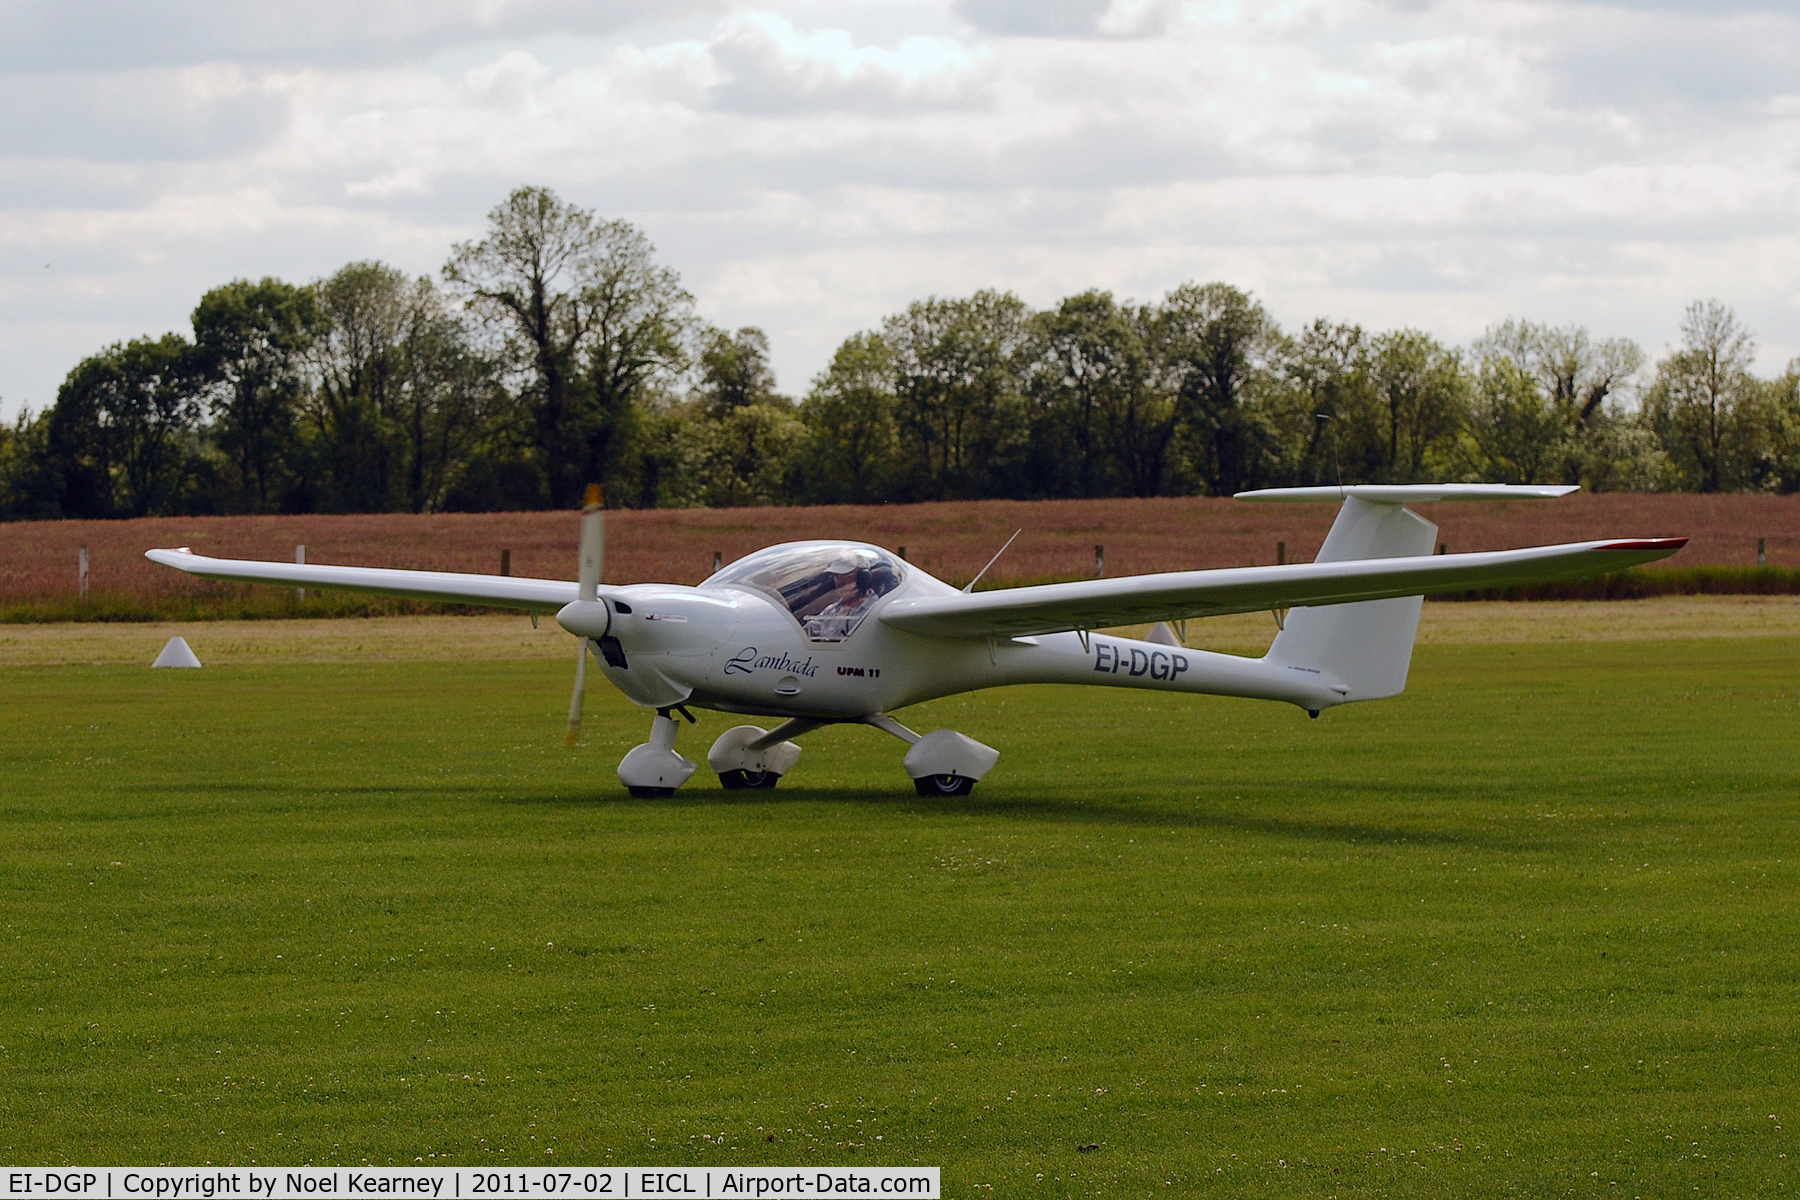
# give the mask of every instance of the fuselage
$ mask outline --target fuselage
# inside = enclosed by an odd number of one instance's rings
[[[1283,700],[1314,711],[1345,701],[1331,680],[1253,659],[1100,634],[1057,633],[1029,638],[938,638],[909,634],[880,622],[880,609],[902,598],[956,595],[957,589],[873,546],[857,543],[791,543],[753,556],[780,565],[784,554],[821,560],[833,549],[880,559],[875,568],[887,590],[862,592],[862,606],[851,619],[831,616],[828,570],[819,572],[816,586],[801,572],[757,577],[795,580],[780,587],[747,582],[731,566],[697,587],[649,584],[602,588],[597,601],[572,603],[558,613],[558,622],[594,647],[596,660],[609,681],[637,703],[658,709],[684,704],[731,713],[832,722],[857,721],[945,695],[995,686],[1053,682],[1234,695]],[[855,585],[846,582],[837,611],[856,608]]]

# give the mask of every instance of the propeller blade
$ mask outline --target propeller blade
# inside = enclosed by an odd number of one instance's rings
[[[585,497],[580,536],[578,566],[578,595],[580,600],[590,602],[597,599],[597,587],[601,577],[604,554],[603,492],[599,484],[589,484]]]
[[[565,747],[572,750],[576,747],[581,723],[585,688],[585,665],[588,652],[588,643],[586,638],[579,638],[578,643],[578,659],[574,687],[569,709],[568,722],[565,738]]]
[[[594,602],[597,598],[597,589],[602,572],[604,552],[603,493],[599,484],[589,484],[584,499],[578,554],[578,596],[581,601]],[[565,737],[565,747],[572,749],[576,747],[581,723],[585,688],[585,673],[589,640],[581,637],[578,641],[578,660]]]

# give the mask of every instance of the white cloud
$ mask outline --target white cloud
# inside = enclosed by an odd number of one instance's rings
[[[1718,294],[1759,327],[1769,363],[1800,352],[1800,235],[1791,222],[1800,187],[1800,18],[1769,6],[1563,4],[1544,0],[1369,0],[1018,2],[1003,0],[609,3],[560,0],[331,1],[303,11],[184,0],[155,28],[136,8],[24,3],[0,13],[0,105],[17,118],[0,130],[0,404],[46,404],[67,367],[108,340],[179,326],[203,289],[239,275],[314,278],[353,258],[384,257],[411,271],[430,272],[513,186],[542,182],[573,201],[641,224],[719,324],[767,327],[784,386],[800,390],[842,338],[918,296],[1011,286],[1039,305],[1094,285],[1146,300],[1189,278],[1224,278],[1258,290],[1290,324],[1324,314],[1374,325],[1417,324],[1459,339],[1508,314],[1583,323],[1662,347],[1691,297]]]
[[[980,107],[987,98],[986,54],[945,37],[907,37],[892,48],[859,44],[843,29],[800,31],[780,16],[760,14],[725,22],[708,45],[709,54],[721,75],[710,91],[712,103],[727,111],[765,115],[841,111],[895,114],[919,109]]]
[[[11,0],[0,8],[0,70],[111,69],[224,61],[285,65],[348,66],[388,62],[474,42],[554,36],[605,36],[651,21],[663,24],[693,14],[723,12],[724,0],[310,0],[305,4],[246,3],[241,0],[164,0],[152,5],[133,0]]]

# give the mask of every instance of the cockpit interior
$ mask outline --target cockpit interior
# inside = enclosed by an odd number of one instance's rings
[[[706,580],[702,587],[731,586],[751,589],[767,596],[786,607],[814,642],[836,642],[849,638],[872,609],[876,601],[899,586],[904,571],[899,561],[879,548],[855,543],[811,542],[772,547],[732,563]]]

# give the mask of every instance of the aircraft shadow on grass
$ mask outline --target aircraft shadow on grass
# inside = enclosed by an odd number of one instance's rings
[[[821,804],[905,811],[914,816],[967,818],[983,816],[1058,824],[1155,829],[1208,829],[1355,845],[1441,845],[1517,853],[1542,848],[1533,840],[1394,824],[1313,820],[1255,812],[1209,808],[1183,812],[1163,806],[1093,802],[989,793],[922,802],[918,796],[890,787],[823,788],[789,787],[774,795],[765,791],[684,791],[673,798],[643,799],[609,793],[582,794],[560,789],[521,790],[489,785],[402,784],[298,787],[291,784],[198,782],[189,784],[135,784],[121,789],[133,793],[289,796],[306,799],[333,797],[454,797],[516,807],[655,811],[754,808],[762,811]],[[1415,790],[1415,800],[1444,800],[1437,790]]]
[[[954,817],[986,816],[1060,824],[1159,829],[1214,829],[1355,844],[1438,844],[1513,850],[1532,848],[1528,843],[1423,828],[1309,820],[1214,809],[1183,812],[1161,807],[989,794],[922,803],[917,796],[890,789],[813,789],[794,787],[776,803],[836,803],[894,809],[927,816]],[[681,798],[681,803],[693,808],[748,805],[768,808],[770,800],[740,799],[729,792],[698,792]],[[605,797],[603,803],[624,805],[645,803]]]

